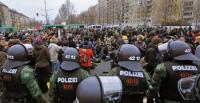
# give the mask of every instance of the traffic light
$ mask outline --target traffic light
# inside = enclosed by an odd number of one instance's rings
[[[39,16],[39,13],[36,13],[36,16]]]

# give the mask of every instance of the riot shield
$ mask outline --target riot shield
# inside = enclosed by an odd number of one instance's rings
[[[78,85],[76,94],[78,99],[79,103],[119,103],[120,100],[122,95],[122,84],[120,78],[116,76],[93,76],[84,80]]]

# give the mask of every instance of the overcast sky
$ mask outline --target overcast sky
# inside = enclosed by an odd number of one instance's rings
[[[37,20],[41,20],[43,19],[44,21],[44,17],[37,17],[36,14],[37,12],[43,14],[44,14],[44,0],[0,0],[2,2],[8,6],[9,8],[17,10],[17,11],[22,13],[32,18],[35,18]],[[76,11],[76,13],[79,14],[81,12],[86,11],[89,7],[98,3],[98,0],[72,0],[70,1],[74,4]],[[60,7],[65,1],[66,0],[46,0],[47,4],[47,8],[49,11],[50,19],[53,20],[57,14]]]

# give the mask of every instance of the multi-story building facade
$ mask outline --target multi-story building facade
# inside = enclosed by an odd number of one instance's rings
[[[1,2],[0,3],[0,24],[3,25],[10,26],[14,26],[18,28],[23,28],[30,27],[32,20],[32,19],[28,17],[23,14],[16,11],[8,8],[6,5]]]
[[[99,6],[99,24],[108,25],[112,25],[119,24],[121,20],[121,12],[122,14],[121,10],[122,9],[121,7],[121,2],[122,4],[121,0],[99,0],[98,4]]]
[[[18,28],[25,28],[29,26],[30,26],[31,20],[30,18],[21,13],[18,13],[17,11],[10,9],[10,13],[12,22],[12,26],[14,26]]]
[[[162,25],[169,24],[174,22],[174,24],[180,24],[180,22],[187,22],[187,23],[192,25],[195,21],[194,14],[194,7],[198,7],[197,2],[200,2],[200,0],[99,0],[99,23],[108,25],[111,24],[127,24],[132,26],[143,25],[150,25],[148,26],[157,25]]]
[[[139,25],[141,20],[140,19],[140,10],[139,6],[140,6],[139,2],[141,1],[137,0],[129,0],[129,7],[130,11],[129,9],[129,14],[130,18],[129,16],[129,22],[130,24]]]
[[[193,10],[194,4],[194,0],[183,0],[183,18],[187,23],[192,24],[193,20]]]
[[[153,7],[154,7],[153,4],[153,0],[146,0],[146,21],[147,25],[152,25],[152,21],[153,17],[152,19]]]
[[[11,24],[10,12],[9,9],[6,5],[1,2],[0,3],[0,25],[6,25],[11,26],[12,22]]]
[[[120,5],[121,1],[120,3],[121,0],[107,0],[107,21],[108,23],[106,24],[111,25],[115,25],[120,23],[120,19],[122,19],[120,17],[121,13],[121,9]]]
[[[104,24],[102,25],[107,24],[108,20],[106,19],[108,18],[107,15],[107,0],[100,0],[98,1],[99,9],[99,24]]]
[[[173,22],[177,22],[181,20],[182,20],[182,0],[153,0],[152,5],[152,15],[151,22],[152,20],[152,25],[163,25]]]
[[[130,17],[129,14],[130,9],[129,6],[129,0],[121,0],[121,5],[119,7],[121,6],[121,23],[125,24],[129,22]]]
[[[194,10],[195,2],[198,0],[183,0],[182,4],[183,8],[183,17],[184,21],[191,25],[194,21]]]
[[[153,0],[129,0],[129,25],[135,26],[140,25],[151,25],[152,13],[153,4]]]

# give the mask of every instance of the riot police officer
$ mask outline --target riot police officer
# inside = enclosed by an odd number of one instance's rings
[[[34,76],[33,68],[30,66],[32,53],[32,45],[27,45],[17,44],[10,47],[7,52],[7,59],[4,64],[1,76],[5,87],[4,95],[6,100],[5,100],[2,102],[9,103],[45,103],[47,102],[39,87],[35,77]]]
[[[197,47],[195,52],[195,56],[200,59],[200,45],[198,46]],[[194,61],[199,67],[200,67],[200,61]]]
[[[165,103],[177,103],[185,101],[181,98],[181,97],[178,91],[177,82],[178,84],[179,79],[194,75],[199,73],[199,67],[192,62],[200,59],[196,58],[191,52],[191,49],[189,45],[184,42],[177,40],[178,41],[173,41],[169,42],[167,47],[167,51],[165,55],[166,56],[168,57],[170,61],[165,62],[158,65],[157,66],[154,73],[152,77],[152,84],[155,89],[155,91],[150,91],[150,93],[154,93],[156,92],[159,94],[160,98],[160,102]]]
[[[140,63],[140,57],[141,55],[139,50],[136,46],[128,44],[123,44],[119,49],[117,55],[117,61],[116,65],[109,74],[110,75],[117,75],[121,79],[123,86],[123,91],[122,96],[121,103],[143,103],[143,98],[145,94],[145,90],[149,88],[150,84],[151,83],[147,81],[149,80],[150,82],[150,79],[148,75],[145,71],[144,72]]]
[[[50,98],[51,103],[72,103],[76,98],[76,90],[78,83],[89,76],[87,72],[80,68],[79,62],[80,62],[79,52],[74,48],[67,48],[62,56],[62,61],[60,69],[58,71],[54,73],[50,79]]]

